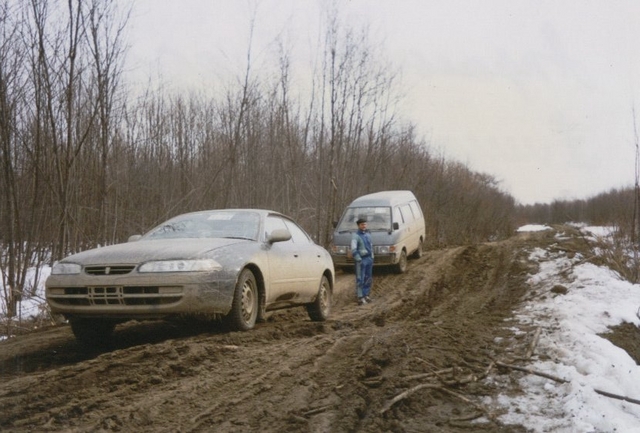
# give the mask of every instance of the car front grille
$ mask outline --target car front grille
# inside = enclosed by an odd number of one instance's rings
[[[64,288],[64,294],[50,294],[49,298],[60,304],[74,306],[90,306],[123,305],[133,306],[138,305],[164,305],[178,302],[182,296],[180,288],[173,287],[169,288],[163,288],[156,286],[106,286],[102,287],[76,287]]]
[[[130,273],[135,267],[135,265],[117,265],[105,266],[99,265],[101,266],[86,266],[84,269],[85,273],[92,275],[124,275]]]

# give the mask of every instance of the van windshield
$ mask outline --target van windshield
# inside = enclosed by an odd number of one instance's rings
[[[357,231],[357,226],[356,221],[361,218],[367,220],[367,228],[371,231],[387,231],[391,230],[391,207],[352,207],[347,208],[336,230],[339,232]]]

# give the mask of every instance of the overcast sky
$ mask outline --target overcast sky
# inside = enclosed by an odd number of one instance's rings
[[[523,204],[590,197],[607,190],[634,185],[635,151],[633,108],[640,114],[640,1],[634,0],[439,0],[340,0],[341,19],[356,29],[368,25],[371,41],[381,48],[384,57],[402,72],[403,101],[400,110],[406,120],[414,123],[432,148],[480,172],[489,173],[501,182],[501,187]],[[310,65],[305,55],[317,48],[325,2],[317,0],[264,0],[259,2],[240,0],[120,0],[135,6],[129,23],[129,66],[132,77],[157,77],[177,88],[215,87],[229,77],[241,75],[246,65],[251,11],[258,4],[253,48],[255,64],[275,65],[273,41],[280,35],[299,57],[301,70]]]

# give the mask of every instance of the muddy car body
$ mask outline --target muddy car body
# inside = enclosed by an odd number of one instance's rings
[[[133,319],[160,319],[178,316],[201,316],[224,317],[234,330],[250,330],[259,318],[271,310],[305,305],[312,320],[325,320],[329,313],[334,277],[333,263],[328,252],[317,244],[290,218],[272,211],[248,209],[229,209],[197,212],[177,216],[163,223],[142,236],[133,236],[129,242],[93,249],[69,256],[54,265],[51,276],[46,280],[46,296],[52,313],[65,315],[79,341],[108,338],[117,322]]]

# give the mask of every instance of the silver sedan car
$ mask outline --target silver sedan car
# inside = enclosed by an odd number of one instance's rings
[[[56,263],[46,283],[46,297],[52,313],[64,315],[69,321],[77,340],[82,343],[94,343],[109,339],[117,323],[132,319],[160,319],[178,316],[222,317],[233,330],[250,330],[270,310],[300,306],[305,306],[312,321],[325,321],[330,314],[334,277],[333,263],[329,253],[317,244],[289,217],[273,211],[250,209],[226,209],[195,212],[177,216],[161,224],[142,236],[132,236],[128,242],[89,250],[72,255]]]

